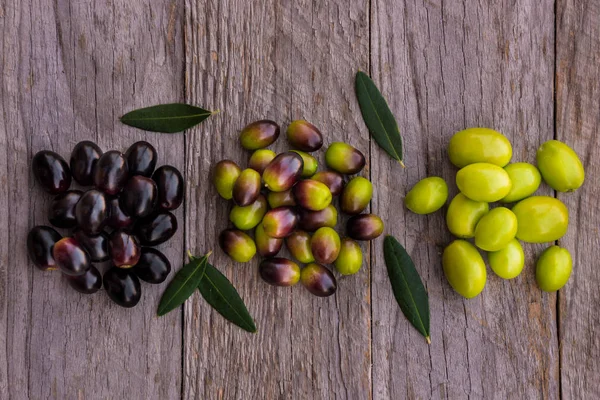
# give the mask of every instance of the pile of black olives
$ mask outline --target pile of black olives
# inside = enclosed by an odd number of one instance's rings
[[[304,120],[292,121],[287,128],[287,139],[293,150],[278,154],[266,148],[276,141],[280,133],[279,124],[269,120],[260,120],[247,125],[240,133],[240,143],[246,149],[252,151],[247,168],[243,170],[232,160],[222,160],[214,167],[213,182],[220,196],[235,203],[228,216],[233,226],[219,233],[219,244],[222,250],[236,262],[249,262],[257,252],[263,257],[258,269],[260,277],[269,284],[277,286],[291,286],[300,281],[314,295],[324,297],[335,293],[337,286],[335,275],[325,265],[332,264],[341,275],[355,274],[362,267],[363,255],[357,240],[371,240],[382,234],[384,227],[382,220],[374,214],[361,214],[368,206],[373,194],[372,183],[364,177],[356,176],[348,180],[347,176],[357,174],[365,167],[365,157],[359,150],[346,143],[332,142],[324,155],[328,170],[318,172],[318,160],[311,154],[323,146],[323,136],[316,127]],[[338,222],[338,209],[351,217],[346,222],[345,237],[341,239],[335,228]],[[284,243],[297,263],[289,259],[277,256]],[[253,238],[244,231],[255,231]],[[298,263],[307,265],[301,269]]]
[[[150,143],[143,141],[134,143],[125,154],[115,150],[104,152],[92,141],[82,141],[74,147],[69,164],[57,153],[45,150],[39,152],[32,158],[33,175],[44,190],[54,196],[51,202],[48,215],[49,223],[55,227],[70,230],[70,236],[63,236],[50,226],[36,226],[29,232],[27,240],[28,253],[34,264],[41,270],[60,270],[74,289],[85,294],[96,293],[103,285],[109,297],[121,307],[134,307],[141,298],[140,280],[154,284],[162,283],[171,271],[170,261],[161,252],[151,247],[167,242],[177,231],[177,218],[170,212],[181,205],[184,195],[184,181],[182,175],[175,167],[167,165],[156,168],[157,152]],[[70,189],[73,180],[88,190]],[[109,268],[102,274],[100,264],[109,261]]]

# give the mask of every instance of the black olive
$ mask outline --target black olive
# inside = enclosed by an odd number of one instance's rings
[[[94,184],[93,174],[95,166],[102,154],[102,151],[98,145],[90,141],[82,141],[75,146],[71,154],[70,163],[70,167],[73,178],[82,186],[90,186]]]
[[[55,196],[50,205],[48,214],[49,222],[53,225],[60,228],[73,228],[77,226],[77,221],[75,213],[75,208],[82,194],[82,191],[76,190],[69,190]]]
[[[87,272],[82,275],[76,276],[71,276],[65,275],[69,284],[77,291],[84,294],[91,294],[97,292],[102,286],[102,277],[100,273],[96,267],[92,266]]]
[[[119,197],[113,197],[108,200],[108,211],[107,226],[108,226],[114,229],[123,229],[132,227],[134,221],[132,217],[125,213],[122,209],[120,205],[120,201]]]
[[[103,154],[97,162],[94,171],[94,184],[96,188],[109,195],[115,195],[120,193],[128,178],[128,166],[126,158],[122,153],[113,150]]]
[[[171,212],[159,212],[138,221],[136,225],[136,233],[142,245],[153,246],[163,243],[172,237],[175,233],[177,229],[177,219]]]
[[[107,205],[105,195],[101,192],[95,189],[91,189],[81,195],[80,199],[76,206],[75,211],[77,222],[77,224],[81,230],[90,235],[96,235],[100,233],[106,224],[107,214]]]
[[[109,260],[108,244],[109,240],[108,235],[104,232],[102,232],[98,235],[89,235],[81,230],[78,230],[73,233],[73,236],[88,253],[92,262],[101,262]]]
[[[73,276],[82,275],[90,269],[91,265],[90,259],[88,254],[80,244],[73,237],[67,237],[56,242],[53,248],[53,256],[60,269],[64,274]]]
[[[138,262],[132,269],[139,278],[149,283],[157,284],[164,282],[171,270],[171,264],[164,254],[154,248],[144,247],[142,249],[140,258]]]
[[[116,267],[125,268],[129,268],[137,264],[140,257],[141,248],[136,237],[122,230],[117,230],[111,234],[109,244],[109,249],[112,262]]]
[[[157,153],[154,147],[149,143],[145,141],[139,141],[130,146],[125,155],[128,163],[130,175],[140,175],[150,177],[154,171],[157,161]]]
[[[184,191],[184,181],[182,176],[178,169],[172,166],[167,165],[158,168],[151,178],[156,182],[158,189],[158,206],[164,210],[173,210],[179,207],[183,201]]]
[[[142,176],[134,176],[129,179],[122,192],[119,199],[121,208],[125,213],[134,217],[145,217],[152,213],[156,205],[157,199],[157,185],[152,179]]]
[[[45,150],[36,153],[32,160],[32,168],[35,178],[45,191],[51,194],[57,194],[68,190],[71,184],[71,175],[69,167],[65,160],[61,156],[54,152]]]
[[[57,231],[50,227],[46,226],[36,226],[30,230],[27,237],[27,244],[28,254],[35,266],[42,270],[55,270],[59,268],[53,256],[53,248],[56,242],[62,239],[62,237]]]
[[[134,307],[139,301],[141,297],[141,289],[140,282],[136,275],[131,270],[114,267],[108,270],[104,273],[103,280],[104,287],[109,297],[117,304],[127,308]]]

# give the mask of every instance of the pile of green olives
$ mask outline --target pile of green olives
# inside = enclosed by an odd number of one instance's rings
[[[578,156],[568,145],[556,140],[547,141],[540,146],[536,153],[537,166],[524,162],[510,163],[513,154],[510,141],[501,133],[488,128],[471,128],[455,133],[448,144],[448,154],[451,162],[459,169],[456,175],[456,182],[459,192],[449,203],[446,214],[447,229],[458,238],[444,249],[442,257],[443,270],[448,281],[455,291],[466,298],[474,298],[483,291],[487,278],[485,262],[479,250],[487,252],[488,263],[495,274],[504,279],[516,278],[524,268],[525,258],[521,242],[532,243],[542,243],[555,242],[566,234],[569,221],[568,209],[558,198],[548,196],[534,195],[543,181],[558,192],[572,192],[583,184],[585,177],[584,168]],[[539,256],[536,266],[536,281],[542,291],[557,291],[566,284],[572,271],[572,260],[568,250],[557,246],[550,246]],[[416,214],[430,214],[442,208],[448,199],[448,186],[441,177],[428,177],[415,184],[405,197],[405,206]],[[501,206],[490,209],[490,203],[501,202]]]
[[[222,160],[215,165],[212,173],[215,189],[222,198],[234,201],[228,217],[232,225],[219,234],[219,247],[234,261],[244,263],[251,261],[257,253],[263,258],[258,267],[259,276],[267,283],[276,286],[292,286],[299,282],[313,294],[322,298],[336,293],[337,283],[335,275],[326,265],[333,265],[340,275],[352,275],[359,271],[363,262],[363,253],[357,241],[371,240],[381,235],[385,226],[377,215],[365,213],[373,194],[373,187],[370,181],[361,176],[347,177],[360,173],[365,166],[366,160],[362,152],[347,143],[335,142],[329,145],[325,154],[326,170],[319,171],[317,158],[312,154],[323,147],[323,136],[315,126],[304,120],[291,121],[286,130],[287,142],[294,149],[278,154],[267,148],[277,140],[280,134],[280,126],[272,120],[261,120],[249,124],[241,130],[239,140],[244,149],[251,151],[247,168],[243,169],[232,160]],[[338,210],[352,217],[346,222],[345,238],[334,229],[338,223]],[[284,242],[294,260],[278,256]]]
[[[96,293],[103,286],[109,298],[122,307],[134,307],[141,298],[141,280],[154,284],[162,283],[170,273],[171,265],[166,256],[152,247],[168,241],[177,231],[177,219],[171,212],[182,204],[184,193],[184,181],[180,172],[173,166],[165,165],[155,169],[157,161],[157,151],[149,142],[141,141],[135,143],[124,153],[114,150],[103,152],[98,145],[90,141],[83,141],[75,145],[68,164],[58,153],[45,150],[37,153],[32,159],[32,171],[39,185],[54,197],[50,205],[48,216],[50,224],[59,229],[71,229],[70,236],[64,237],[52,227],[40,225],[31,229],[27,238],[28,253],[35,266],[42,270],[60,270],[70,285],[79,292],[86,294]],[[83,190],[70,189],[72,181],[76,181]],[[106,261],[109,268],[102,268]]]

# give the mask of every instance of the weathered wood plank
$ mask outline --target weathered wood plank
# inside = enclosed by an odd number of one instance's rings
[[[184,398],[191,398],[368,398],[370,394],[370,365],[369,270],[367,266],[356,276],[340,280],[338,294],[330,299],[315,299],[304,288],[276,289],[263,283],[257,275],[257,258],[247,265],[238,265],[227,258],[218,247],[216,237],[227,225],[229,205],[220,199],[208,180],[212,165],[225,157],[244,165],[250,155],[237,144],[238,131],[247,123],[260,118],[270,118],[280,122],[284,128],[291,119],[306,118],[321,128],[327,143],[337,140],[348,141],[368,153],[368,136],[362,124],[353,92],[353,74],[359,68],[368,68],[368,1],[338,1],[328,2],[296,1],[245,2],[237,1],[199,1],[188,0],[186,4],[187,100],[223,112],[187,135],[187,173],[198,180],[188,188],[187,231],[187,246],[197,253],[215,250],[212,260],[235,284],[256,320],[259,332],[251,335],[228,323],[208,307],[197,294],[185,307],[184,327],[185,333]],[[277,151],[287,147],[282,137],[275,146]]]
[[[441,266],[441,251],[452,239],[445,226],[445,210],[426,217],[408,213],[401,203],[407,190],[420,179],[432,175],[444,176],[455,195],[454,177],[456,170],[447,159],[446,146],[452,133],[470,126],[490,126],[507,134],[514,146],[514,161],[533,161],[537,145],[553,136],[553,55],[554,19],[552,2],[446,2],[406,3],[374,0],[372,4],[372,70],[374,79],[381,87],[397,117],[406,145],[406,170],[402,169],[373,144],[372,159],[372,177],[379,183],[372,209],[387,222],[387,233],[393,234],[406,245],[426,283],[430,297],[432,345],[428,347],[419,333],[412,328],[394,302],[383,263],[381,238],[374,243],[373,269],[373,372],[374,398],[558,398],[558,353],[555,315],[556,295],[541,293],[535,286],[533,256],[541,247],[527,246],[528,259],[525,273],[513,281],[502,281],[489,270],[487,286],[483,294],[472,300],[464,300],[447,285]]]
[[[57,273],[43,273],[33,268],[26,257],[25,240],[28,229],[36,224],[47,224],[46,210],[49,199],[35,184],[28,168],[32,155],[40,149],[53,149],[67,158],[75,143],[83,139],[95,140],[102,148],[124,150],[135,141],[145,137],[157,147],[161,163],[173,164],[183,169],[183,136],[146,134],[121,125],[117,118],[125,111],[139,106],[183,99],[182,7],[175,0],[157,7],[145,1],[83,2],[29,0],[5,3],[3,10],[3,83],[2,87],[3,127],[0,136],[6,156],[1,162],[3,186],[9,188],[8,194],[1,197],[1,208],[10,212],[2,216],[3,227],[8,226],[2,237],[1,302],[2,356],[0,371],[0,397],[7,398],[175,398],[181,394],[181,314],[175,313],[158,320],[155,311],[162,287],[143,285],[143,299],[135,309],[123,309],[111,303],[103,292],[86,297],[73,291]],[[176,238],[163,248],[176,267],[182,260],[183,232],[182,228]],[[176,213],[183,223],[183,209]]]
[[[559,293],[559,329],[561,364],[561,383],[562,399],[600,398],[600,387],[598,379],[600,372],[600,339],[597,334],[600,321],[598,310],[600,306],[600,293],[597,286],[600,281],[600,265],[597,254],[600,243],[598,232],[600,221],[600,207],[598,201],[598,184],[600,177],[600,141],[600,2],[596,0],[587,2],[559,1],[557,5],[556,102],[556,138],[568,144],[579,154],[586,171],[586,179],[583,187],[573,193],[559,193],[558,197],[567,205],[570,213],[570,224],[568,234],[558,242],[572,253],[574,269],[569,282]]]

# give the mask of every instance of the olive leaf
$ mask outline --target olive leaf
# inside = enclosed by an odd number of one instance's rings
[[[411,323],[425,338],[428,344],[430,343],[430,314],[428,296],[421,279],[416,269],[412,260],[404,248],[393,236],[387,235],[384,240],[384,256],[390,281],[395,298],[405,316]]]
[[[358,101],[364,121],[372,136],[379,146],[395,159],[404,167],[403,158],[403,147],[402,140],[397,123],[385,99],[371,78],[360,70],[356,75],[355,80],[355,89]]]
[[[164,104],[138,109],[127,113],[120,118],[121,122],[127,125],[149,131],[167,133],[174,133],[183,131],[190,128],[203,121],[219,111],[213,112],[205,109],[187,104],[179,103],[173,103],[169,104]]]
[[[193,293],[198,286],[201,280],[203,279],[208,262],[207,260],[211,253],[211,252],[200,258],[196,258],[189,254],[190,262],[183,267],[175,276],[163,294],[159,303],[157,312],[158,316],[164,315],[183,304]]]

